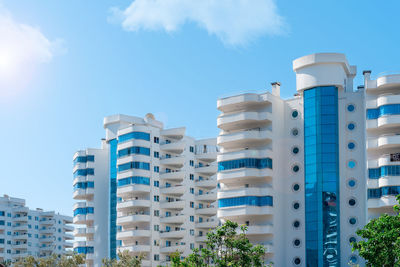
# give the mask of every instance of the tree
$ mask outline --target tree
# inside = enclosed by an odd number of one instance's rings
[[[239,226],[236,222],[228,221],[221,226],[217,227],[214,231],[210,231],[207,235],[206,247],[200,250],[196,249],[183,261],[180,260],[180,253],[175,253],[171,255],[172,267],[195,267],[218,266],[222,267],[233,266],[256,266],[258,267],[265,266],[264,262],[265,248],[261,245],[253,245],[246,236],[247,226]]]
[[[38,258],[31,256],[26,257],[18,259],[13,265],[15,267],[55,267],[53,266],[62,267],[79,267],[80,265],[85,263],[85,258],[83,254],[79,254],[73,253],[74,254],[61,255],[53,254],[49,257],[44,257]]]
[[[134,257],[129,254],[129,251],[125,250],[126,251],[118,252],[118,260],[116,259],[102,259],[103,267],[141,267],[141,262],[143,258],[143,255],[139,255],[139,257],[138,258]]]
[[[360,241],[352,243],[353,246],[352,251],[358,251],[358,254],[366,260],[366,266],[399,267],[400,265],[400,206],[395,204],[394,209],[395,215],[384,214],[377,218],[370,221],[364,228],[357,231],[356,234],[364,239]],[[396,198],[400,204],[400,194]]]

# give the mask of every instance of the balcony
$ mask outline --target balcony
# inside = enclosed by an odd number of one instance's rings
[[[137,184],[130,184],[132,185],[128,185],[120,187],[117,188],[117,195],[118,197],[127,198],[136,194],[150,193],[150,187],[149,185]]]
[[[257,109],[265,107],[272,103],[269,99],[268,95],[259,94],[255,93],[246,93],[238,95],[222,98],[217,100],[217,109],[223,112],[228,112],[244,110],[251,108],[252,109]]]
[[[73,223],[76,224],[85,224],[86,222],[86,215],[79,214],[73,217]]]
[[[185,206],[185,201],[183,200],[179,200],[181,201],[164,202],[160,203],[160,208],[163,209],[170,209],[175,210],[173,209],[179,210],[183,209]]]
[[[204,174],[210,176],[216,173],[218,169],[217,165],[215,164],[214,164],[207,166],[208,165],[202,166],[196,166],[195,170],[197,173]]]
[[[268,168],[263,169],[247,168],[241,168],[239,169],[235,169],[224,171],[218,172],[217,177],[217,181],[222,183],[229,184],[245,184],[253,181],[256,182],[270,182],[272,179],[273,170]]]
[[[117,233],[117,239],[120,240],[127,240],[134,239],[140,237],[150,237],[151,235],[151,231],[149,230],[125,230],[127,231],[122,231]]]
[[[174,245],[176,246],[171,246],[167,247],[165,246],[160,248],[160,253],[166,254],[170,254],[175,252],[179,252],[181,253],[185,251],[185,246],[183,245]]]
[[[92,198],[94,194],[94,188],[87,188],[85,189],[75,189],[73,193],[73,199],[78,200],[83,200]]]
[[[210,162],[210,163],[215,161],[217,157],[218,152],[210,152],[208,153],[196,153],[195,156],[197,160],[205,161],[206,162]]]
[[[160,223],[171,224],[182,224],[186,221],[188,216],[183,214],[179,214],[177,215],[173,215],[166,217],[160,217]]]
[[[231,131],[243,129],[251,129],[266,126],[267,124],[272,122],[272,113],[267,112],[244,111],[246,112],[241,112],[230,114],[222,114],[218,116],[217,121],[217,127],[225,131]]]
[[[40,220],[40,224],[46,226],[50,226],[54,225],[55,221],[54,219],[50,219],[46,220]]]
[[[200,243],[198,242],[205,243],[207,240],[207,236],[205,235],[201,236],[196,236],[195,238],[195,242]]]
[[[93,227],[90,227],[86,228],[76,228],[73,233],[75,237],[85,237],[89,235],[93,235],[94,233],[95,232]]]
[[[161,131],[160,135],[168,138],[179,139],[183,138],[185,134],[186,128],[184,127],[180,127],[178,128],[174,128],[162,130]]]
[[[148,245],[133,245],[129,246],[124,246],[119,248],[120,251],[124,251],[127,250],[130,254],[134,254],[149,253],[150,251],[150,246]]]
[[[25,223],[29,222],[28,221],[28,216],[26,215],[22,215],[24,216],[15,216],[13,220],[16,222]]]
[[[44,237],[40,238],[40,242],[43,243],[52,243],[56,240],[55,239],[54,237],[47,237],[43,238]]]
[[[181,185],[176,185],[178,186],[172,186],[168,187],[160,188],[160,192],[161,194],[174,195],[180,196],[184,194],[185,190],[185,187]]]
[[[22,224],[24,225],[17,225],[13,226],[13,231],[24,232],[28,231],[28,225],[26,224]]]
[[[142,222],[150,222],[151,220],[150,216],[148,215],[136,214],[134,215],[122,216],[117,218],[117,225],[123,225],[121,226],[129,225],[133,225]]]
[[[258,187],[242,187],[238,188],[234,188],[230,189],[231,188],[227,188],[224,190],[219,190],[217,194],[218,195],[218,199],[229,198],[239,197],[244,196],[264,196],[268,195],[271,196],[274,194],[274,190],[270,187],[262,187],[264,188]]]
[[[184,238],[186,231],[182,230],[178,231],[168,231],[170,232],[165,231],[161,231],[159,237],[160,235],[160,239],[180,239]]]
[[[218,136],[217,140],[217,144],[227,149],[234,149],[250,147],[261,146],[265,145],[271,142],[273,137],[272,131],[268,130],[252,129],[253,130],[239,131],[240,132],[227,133]]]
[[[215,192],[211,191],[212,192],[202,193],[204,194],[199,194],[195,195],[195,200],[197,201],[212,202],[216,201],[217,197],[217,194]]]
[[[390,115],[386,116],[383,116],[376,119],[367,120],[366,122],[366,126],[367,130],[379,128],[380,129],[389,129],[395,127],[399,127],[400,125],[400,115]]]
[[[70,232],[74,231],[75,228],[73,226],[69,225],[63,225],[63,227],[66,232]],[[72,224],[72,219],[71,222]]]
[[[168,180],[180,182],[183,181],[183,180],[185,176],[185,172],[181,171],[177,171],[175,172],[168,172],[160,173],[160,176],[159,176],[161,180]]]
[[[210,207],[198,208],[195,210],[195,214],[198,215],[204,215],[211,216],[216,215],[217,212],[217,208],[213,206]]]
[[[370,150],[375,149],[394,148],[400,148],[400,135],[398,134],[385,134],[387,135],[382,135],[378,137],[370,138],[367,141],[367,149]]]
[[[388,73],[388,74],[378,77],[377,82],[377,87],[380,89],[392,89],[400,87],[400,74],[396,73]]]
[[[185,157],[183,156],[172,156],[168,158],[161,158],[160,160],[160,164],[166,166],[167,166],[174,168],[182,168],[184,164],[185,160]]]
[[[25,231],[24,233],[21,233],[13,236],[12,238],[15,240],[26,240],[28,239],[28,235]]]
[[[208,189],[212,188],[216,188],[217,184],[217,183],[216,179],[204,179],[200,180],[196,180],[195,182],[195,186],[204,188],[208,188]]]
[[[218,218],[231,219],[244,216],[258,216],[273,215],[273,207],[269,206],[262,206],[260,207],[258,206],[242,205],[240,206],[235,206],[223,208],[218,209],[217,214]]]
[[[394,205],[398,204],[396,200],[396,196],[392,195],[387,195],[389,196],[383,196],[380,198],[368,199],[367,203],[368,207],[368,209],[380,209],[384,208],[388,209],[388,212],[392,212],[393,211],[392,208]]]
[[[151,205],[151,201],[148,199],[135,199],[133,200],[124,200],[121,202],[117,203],[117,210],[120,211],[126,211],[135,208],[140,207],[149,208]]]
[[[170,152],[174,153],[179,154],[183,152],[186,145],[185,141],[182,140],[182,141],[173,142],[169,143],[165,143],[160,145],[160,150],[168,152]]]
[[[247,235],[270,235],[274,233],[273,230],[273,226],[271,225],[251,225],[246,227],[248,227],[248,229],[246,232]]]

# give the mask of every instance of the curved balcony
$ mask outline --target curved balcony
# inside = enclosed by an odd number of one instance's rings
[[[270,235],[274,234],[273,230],[274,230],[272,225],[252,225],[247,227],[248,229],[246,232],[247,235]]]
[[[40,234],[54,234],[56,232],[54,228],[47,228],[43,229],[43,228],[39,230],[40,232]],[[86,222],[86,218],[85,217],[83,223],[80,224],[82,224]],[[77,215],[80,216],[85,216],[83,215]]]
[[[201,236],[196,236],[195,238],[195,242],[200,243],[200,242],[203,243],[207,241],[207,236],[205,235]]]
[[[174,128],[161,130],[160,135],[163,136],[170,138],[179,139],[183,138],[185,134],[186,128],[184,127],[180,127],[178,128]]]
[[[368,179],[367,182],[367,187],[370,188],[378,188],[390,186],[399,186],[400,184],[400,176],[389,176],[385,177],[382,177],[378,179]]]
[[[119,248],[120,251],[124,251],[126,250],[131,254],[135,254],[146,253],[150,252],[150,246],[148,245],[133,245],[129,246],[124,246]]]
[[[227,149],[233,149],[249,147],[260,146],[266,145],[272,141],[272,131],[268,130],[261,130],[258,129],[254,130],[249,130],[223,134],[217,137],[217,144]]]
[[[151,177],[151,175],[152,175],[150,170],[136,169],[131,169],[124,171],[117,174],[117,180],[134,176]]]
[[[375,168],[383,166],[392,165],[398,165],[400,164],[400,160],[398,161],[391,161],[391,157],[390,154],[383,154],[385,155],[381,155],[378,159],[368,160],[368,168]],[[400,149],[399,152],[400,154]]]
[[[73,193],[73,199],[78,200],[83,200],[92,198],[94,195],[94,188],[88,188],[84,189],[78,188],[80,189],[75,189]]]
[[[181,201],[165,202],[161,202],[160,204],[160,208],[163,209],[170,209],[175,210],[173,209],[179,210],[183,209],[185,206],[185,201],[183,200],[179,200]]]
[[[28,222],[28,216],[26,215],[22,215],[24,216],[15,217],[14,216],[13,221],[17,222],[26,223]]]
[[[161,180],[170,180],[175,181],[182,182],[185,176],[185,172],[181,171],[177,171],[175,172],[168,172],[160,173],[159,177],[160,177]]]
[[[85,237],[89,235],[93,235],[94,233],[95,232],[93,227],[89,227],[87,228],[75,228],[74,232],[73,233],[75,237]]]
[[[160,163],[161,165],[170,166],[174,168],[179,168],[183,167],[185,161],[185,157],[183,156],[173,156],[169,158],[162,158],[160,159]]]
[[[198,215],[203,215],[212,216],[217,214],[217,208],[215,207],[208,207],[203,208],[198,208],[195,210],[195,214]]]
[[[150,158],[151,160],[150,156],[138,154],[131,154],[117,159],[117,165],[119,165],[131,162],[136,162],[134,161],[141,162],[149,162]]]
[[[215,202],[217,198],[217,196],[216,192],[211,191],[206,193],[200,194],[195,195],[195,199],[196,201],[211,202]]]
[[[137,184],[132,184],[128,185],[120,187],[117,188],[117,196],[120,197],[125,198],[138,194],[150,193],[150,187],[149,185]]]
[[[183,214],[178,214],[180,215],[176,215],[165,217],[160,217],[160,223],[171,224],[182,224],[187,220],[187,216],[186,216]]]
[[[398,204],[396,200],[396,196],[382,196],[381,198],[375,199],[368,199],[367,203],[368,205],[368,209],[372,209],[387,208],[391,208],[395,205]]]
[[[160,146],[160,150],[167,151],[167,152],[171,152],[179,154],[182,153],[186,145],[185,141],[182,140],[182,141],[168,143],[162,144]]]
[[[55,241],[55,237],[44,237],[43,239],[43,237],[39,239],[41,243],[53,243]]]
[[[254,93],[246,93],[238,95],[222,98],[217,100],[217,109],[223,112],[229,112],[243,110],[250,108],[254,109],[257,108],[261,108],[266,106],[272,102],[269,100],[267,95],[262,95]]]
[[[177,185],[179,186],[172,186],[168,187],[160,188],[160,193],[162,194],[173,195],[180,196],[184,194],[185,192],[185,187],[181,185]]]
[[[200,180],[196,180],[195,182],[195,186],[197,187],[208,188],[216,188],[217,184],[217,183],[216,179],[204,179]]]
[[[390,74],[388,75],[384,75],[377,78],[377,87],[380,89],[389,89],[393,88],[400,87],[400,74]]]
[[[195,224],[195,228],[208,229],[213,229],[219,225],[218,220],[214,219],[212,220],[200,222],[198,222]]]
[[[139,214],[134,214],[136,215],[132,215],[122,216],[117,218],[117,225],[126,226],[132,225],[143,222],[149,222],[151,221],[151,217],[149,215]]]
[[[400,135],[388,134],[389,135],[384,135],[374,138],[369,138],[367,141],[367,149],[375,149],[394,148],[400,148]]]
[[[118,143],[117,147],[117,151],[128,148],[133,147],[143,147],[150,148],[151,146],[151,142],[149,141],[144,140],[140,139],[131,139],[131,140],[123,142],[124,143]]]
[[[217,121],[217,127],[225,131],[232,131],[242,129],[250,129],[264,126],[271,122],[272,122],[272,113],[267,112],[244,111],[246,112],[242,112],[230,114],[222,114],[218,116]]]
[[[160,239],[180,239],[184,238],[186,231],[182,230],[178,231],[171,231],[167,232],[165,231],[161,231],[159,237],[160,235]]]
[[[218,218],[223,218],[227,219],[236,217],[241,216],[256,216],[273,215],[273,207],[269,206],[261,206],[263,207],[255,206],[243,205],[241,206],[229,207],[223,208],[219,208],[217,214]]]
[[[166,254],[170,254],[175,252],[179,252],[181,253],[185,251],[185,246],[183,245],[174,245],[176,246],[165,247],[161,247],[160,249],[160,253]]]
[[[218,152],[212,152],[208,153],[201,153],[195,154],[196,159],[203,161],[208,162],[210,163],[215,161],[217,157]]]
[[[215,164],[211,164],[213,165],[205,166],[197,166],[195,169],[196,172],[202,174],[208,175],[210,176],[216,173],[218,169],[217,165]]]
[[[131,209],[140,207],[149,208],[151,205],[151,201],[147,199],[136,199],[132,200],[127,200],[117,203],[117,210],[120,211],[126,212],[127,210],[131,210]]]
[[[245,150],[240,150],[231,152],[227,152],[218,155],[217,160],[219,162],[223,161],[240,159],[245,158],[273,158],[274,154],[273,154],[272,150],[268,149],[259,150],[255,149],[243,149]]]
[[[79,214],[79,215],[74,216],[73,219],[73,223],[76,224],[86,224],[86,215]]]
[[[218,199],[229,198],[244,196],[263,196],[267,195],[271,196],[274,194],[274,190],[270,187],[266,187],[262,188],[258,187],[243,187],[241,188],[234,188],[229,190],[229,188],[226,188],[226,190],[219,190],[217,196],[218,194]]]
[[[13,226],[13,231],[20,232],[27,232],[28,230],[28,225],[26,224],[22,224],[24,225],[19,225]]]
[[[393,104],[400,104],[400,95],[396,94],[383,94],[385,95],[380,95],[376,100],[376,107],[379,107],[384,105]]]
[[[73,179],[73,185],[74,185],[79,182],[94,182],[94,176],[92,175],[88,175],[90,176],[77,176],[77,177]]]
[[[267,168],[265,169],[246,168],[242,168],[240,169],[234,169],[226,171],[220,172],[217,175],[217,181],[222,183],[229,184],[241,184],[246,183],[252,181],[269,181],[272,179],[272,175],[273,173],[272,169]]]
[[[376,119],[367,120],[366,123],[366,127],[368,130],[371,129],[379,128],[382,129],[395,127],[399,127],[400,125],[400,115],[390,115],[386,116],[383,116]]]
[[[54,219],[50,219],[46,220],[41,220],[40,223],[41,225],[50,226],[54,225],[55,221]]]
[[[125,230],[127,231],[122,231],[117,233],[117,239],[120,240],[127,240],[137,238],[146,237],[150,237],[151,235],[151,231],[149,230]]]

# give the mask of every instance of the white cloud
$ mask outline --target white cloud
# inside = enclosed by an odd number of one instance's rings
[[[126,10],[121,10],[117,8],[112,8],[113,20],[118,19],[121,23],[123,28],[128,31],[149,30],[158,30],[162,29],[168,32],[173,32],[177,30],[184,24],[188,22],[193,22],[206,29],[209,34],[215,35],[228,45],[243,45],[263,35],[275,35],[283,33],[284,29],[284,20],[278,13],[274,0],[134,0]]]
[[[24,75],[28,68],[32,69],[35,65],[51,61],[56,51],[60,46],[60,40],[52,41],[45,37],[39,28],[18,22],[14,19],[9,11],[3,7],[0,2],[0,81],[16,79],[20,75]]]

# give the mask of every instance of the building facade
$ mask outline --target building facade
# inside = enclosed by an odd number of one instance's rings
[[[82,164],[74,165],[74,187],[78,182],[87,183],[84,191],[73,194],[76,200],[85,200],[74,205],[74,223],[86,225],[82,230],[84,240],[75,243],[75,251],[86,253],[88,266],[100,266],[102,257],[115,258],[118,251],[128,250],[132,256],[143,255],[142,266],[151,266],[166,265],[170,260],[169,255],[178,250],[184,258],[195,248],[201,248],[205,243],[206,232],[218,225],[216,199],[216,177],[217,167],[216,162],[217,152],[216,139],[197,140],[185,135],[185,128],[164,129],[163,124],[155,119],[151,113],[144,118],[122,115],[115,115],[104,118],[104,127],[106,131],[106,137],[101,150],[89,150],[77,152],[74,161],[80,156],[85,157]],[[87,234],[88,228],[94,228],[94,234]]]
[[[302,57],[293,61],[293,68],[296,74],[296,85],[297,93],[293,99],[284,100],[280,96],[280,83],[272,83],[272,93],[238,95],[218,100],[218,108],[221,112],[217,124],[221,130],[217,140],[222,152],[218,156],[218,216],[222,221],[231,220],[248,225],[248,237],[255,243],[262,244],[266,247],[267,259],[277,266],[348,266],[348,262],[361,263],[359,257],[351,252],[351,242],[357,239],[355,231],[366,223],[367,218],[365,104],[365,92],[362,87],[358,90],[353,90],[353,79],[356,74],[356,67],[349,65],[343,54],[322,53]]]
[[[69,241],[73,239],[72,233],[73,229],[72,225],[72,217],[61,215],[52,211],[44,211],[41,209],[32,210],[25,206],[25,199],[15,198],[5,195],[0,198],[0,262],[13,262],[19,258],[30,256],[41,257],[45,257],[54,254],[63,254],[72,248],[72,242]]]

